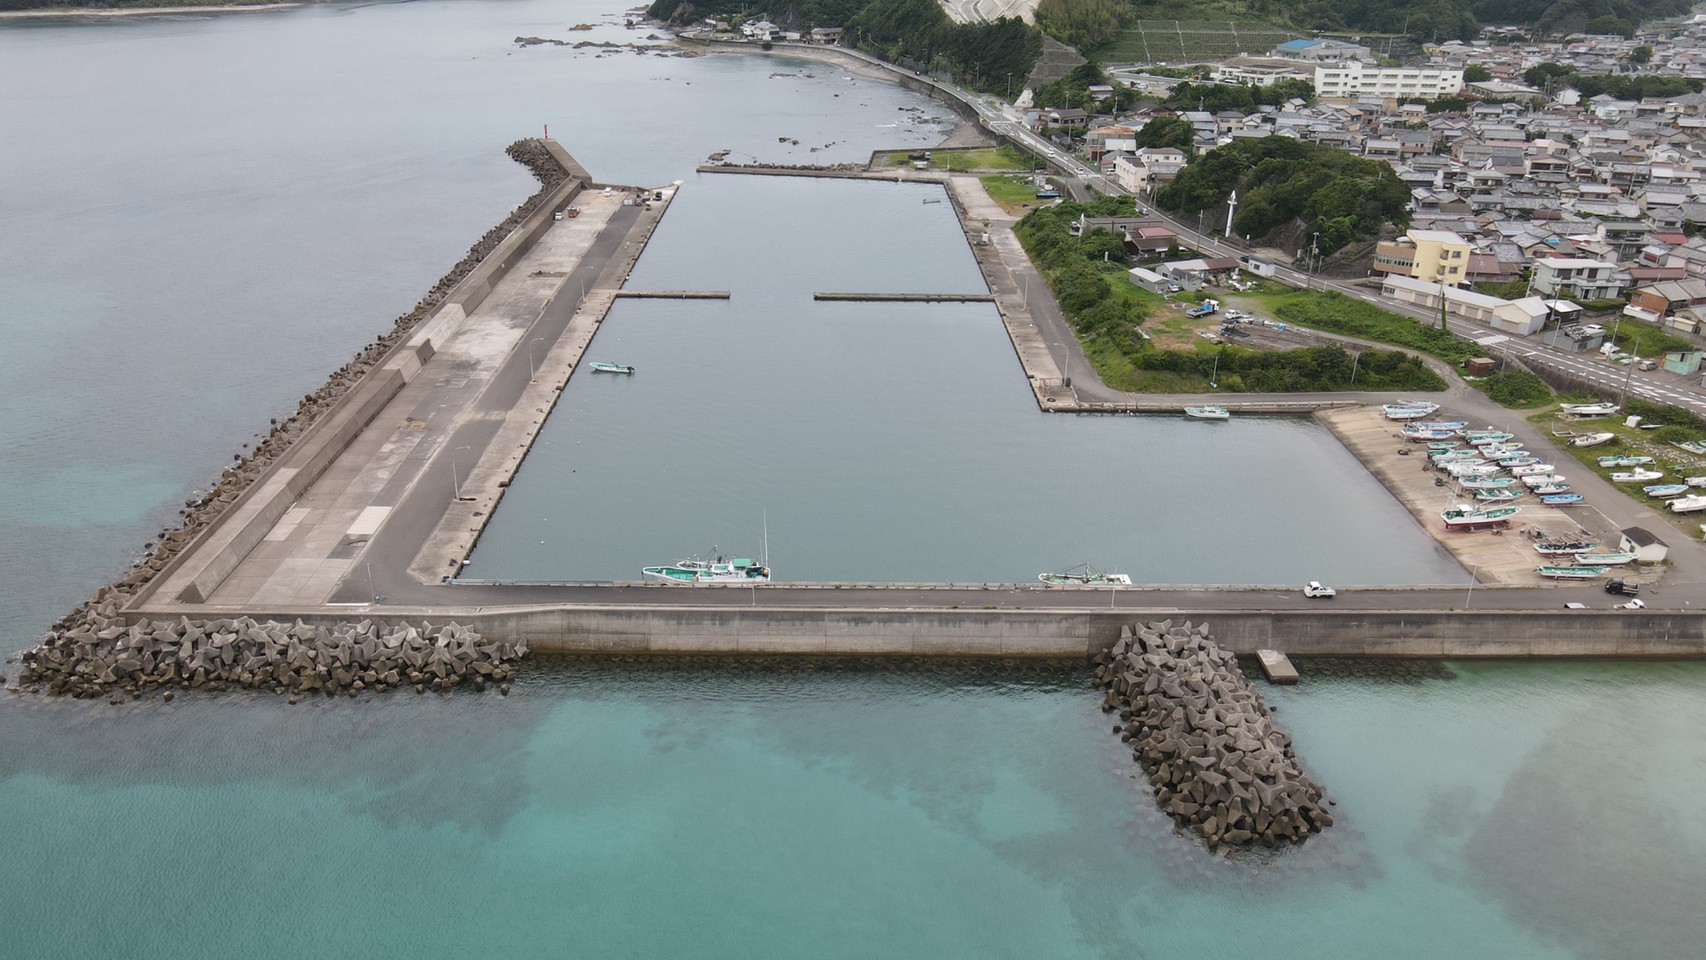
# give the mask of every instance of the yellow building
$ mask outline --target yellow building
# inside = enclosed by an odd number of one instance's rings
[[[1449,285],[1460,285],[1465,281],[1471,246],[1462,236],[1451,231],[1411,229],[1402,240],[1378,243],[1373,269],[1380,273],[1400,275],[1436,283],[1443,280]]]

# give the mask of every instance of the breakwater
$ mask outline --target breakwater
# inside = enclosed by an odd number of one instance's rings
[[[25,690],[81,698],[112,697],[112,702],[158,688],[238,687],[278,692],[339,694],[411,685],[416,691],[447,690],[467,681],[478,689],[495,683],[505,695],[526,645],[490,639],[460,625],[366,620],[310,625],[299,620],[292,624],[246,618],[125,622],[112,599],[92,606],[73,628],[55,630],[22,656],[19,683]]]
[[[1121,723],[1114,726],[1151,779],[1159,807],[1183,827],[1197,832],[1210,847],[1299,843],[1335,821],[1325,808],[1322,788],[1301,771],[1289,737],[1275,725],[1263,698],[1242,674],[1234,657],[1209,639],[1208,625],[1164,620],[1136,627],[1125,625],[1113,648],[1095,657],[1097,679],[1107,687],[1103,711],[1118,711]]]
[[[207,493],[184,501],[178,527],[164,529],[143,547],[147,554],[123,577],[98,589],[91,599],[53,624],[55,632],[74,631],[89,624],[96,606],[111,601],[130,602],[178,560],[189,545],[218,524],[251,486],[264,476],[378,367],[410,341],[413,332],[449,302],[461,285],[511,233],[553,195],[560,192],[570,176],[549,148],[538,140],[526,139],[510,144],[505,153],[528,168],[540,182],[540,188],[470,247],[469,251],[412,308],[332,374],[321,386],[303,397],[292,414],[282,420],[274,419],[266,436],[246,453],[233,454],[233,464],[223,471]]]

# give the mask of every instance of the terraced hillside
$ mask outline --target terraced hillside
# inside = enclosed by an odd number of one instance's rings
[[[1098,60],[1108,64],[1136,64],[1217,62],[1239,54],[1261,55],[1279,43],[1302,36],[1297,32],[1262,21],[1238,20],[1141,20],[1125,30],[1114,44],[1098,53]]]

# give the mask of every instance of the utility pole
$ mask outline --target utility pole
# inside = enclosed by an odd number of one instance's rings
[[[1225,229],[1222,233],[1228,237],[1233,237],[1233,223],[1235,211],[1238,201],[1235,188],[1230,195]]]

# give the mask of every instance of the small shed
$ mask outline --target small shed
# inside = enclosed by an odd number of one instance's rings
[[[1497,370],[1497,364],[1492,358],[1484,357],[1476,357],[1466,361],[1465,365],[1467,373],[1471,376],[1489,376]]]
[[[1684,375],[1692,374],[1699,371],[1706,356],[1706,352],[1699,350],[1668,351],[1664,356],[1663,367],[1666,371]]]
[[[1167,278],[1153,271],[1140,267],[1129,269],[1128,274],[1133,284],[1158,295],[1166,295],[1168,286],[1173,282]]]
[[[1668,552],[1668,546],[1652,533],[1644,528],[1637,526],[1623,529],[1620,544],[1621,551],[1637,553],[1637,563],[1656,563],[1664,561]]]

